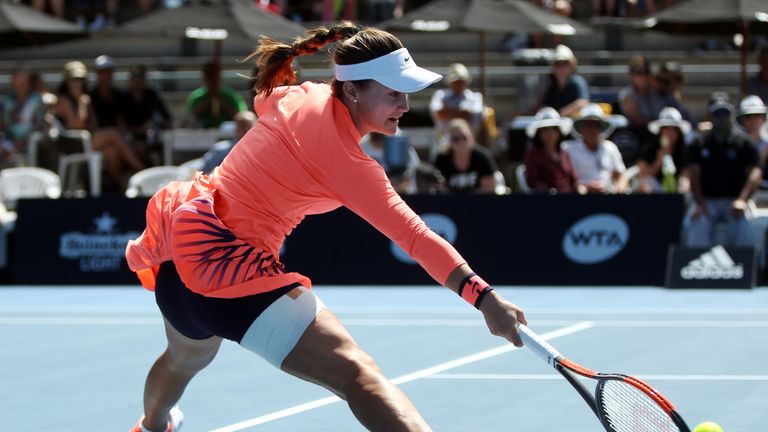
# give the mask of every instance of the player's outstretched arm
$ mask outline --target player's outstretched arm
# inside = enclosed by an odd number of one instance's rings
[[[506,300],[497,292],[493,290],[478,276],[474,273],[468,265],[464,264],[455,269],[449,276],[446,282],[446,286],[458,294],[465,300],[480,310],[483,314],[490,332],[494,335],[503,337],[519,347],[523,345],[518,333],[517,322],[527,324],[523,310],[516,305]]]

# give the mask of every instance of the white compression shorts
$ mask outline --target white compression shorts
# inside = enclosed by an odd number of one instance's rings
[[[326,305],[311,290],[300,286],[283,295],[266,309],[252,324],[248,329],[240,342],[241,346],[257,354],[279,369],[284,360],[294,347],[309,325]]]

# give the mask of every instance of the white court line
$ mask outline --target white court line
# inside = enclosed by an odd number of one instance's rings
[[[120,318],[100,317],[25,317],[0,317],[0,325],[46,325],[55,326],[68,325],[91,326],[118,325],[130,326],[137,325],[155,325],[162,324],[162,320],[159,316],[154,318],[137,318],[124,317]]]
[[[701,328],[720,327],[735,328],[768,327],[768,320],[591,320],[596,327],[663,327],[682,328],[686,327]],[[393,327],[398,326],[412,327],[441,326],[472,327],[476,326],[484,327],[486,323],[476,319],[469,320],[461,319],[380,319],[342,319],[343,324],[351,326]],[[570,325],[577,320],[535,320],[536,325],[545,326],[553,326]]]
[[[67,316],[0,316],[0,325],[11,325],[24,326],[47,325],[54,326],[71,325],[84,326],[125,325],[129,326],[140,325],[154,325],[161,324],[162,320],[159,316],[147,317],[125,317],[83,316],[79,317]],[[595,327],[658,328],[759,328],[768,327],[768,320],[591,320]],[[484,327],[485,323],[481,320],[475,319],[433,319],[405,318],[391,319],[383,318],[379,319],[353,318],[347,319],[341,318],[343,324],[349,326],[392,327]],[[566,326],[579,322],[575,320],[535,320],[537,326]]]
[[[637,378],[650,381],[768,381],[768,375],[697,375],[693,374],[681,375],[660,375],[649,374],[645,375],[631,375]],[[549,374],[452,374],[435,374],[424,378],[426,379],[459,380],[558,380],[565,379],[560,375],[555,373]]]
[[[448,370],[519,349],[510,343],[501,346],[446,362],[392,379],[391,381],[397,385],[402,384],[426,377]],[[240,422],[210,431],[211,432],[234,432],[314,409],[341,401],[338,397],[332,396],[308,402],[248,420]],[[588,321],[584,321],[563,328],[542,334],[541,337],[546,340],[550,340],[585,330],[590,328],[594,325]]]

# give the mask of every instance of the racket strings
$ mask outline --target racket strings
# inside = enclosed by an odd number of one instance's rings
[[[679,432],[679,429],[669,415],[648,395],[634,386],[623,381],[615,380],[609,380],[602,383],[602,390],[598,404],[607,423],[617,432]]]

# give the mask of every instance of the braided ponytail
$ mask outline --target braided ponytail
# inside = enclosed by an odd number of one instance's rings
[[[304,38],[297,37],[293,43],[289,45],[268,37],[262,36],[258,47],[245,60],[257,57],[257,73],[255,77],[255,92],[258,94],[262,93],[268,95],[278,86],[295,83],[296,79],[295,74],[291,66],[293,59],[298,56],[311,54],[315,53],[328,44],[336,41],[349,39],[361,30],[351,22],[342,22],[328,29],[321,27],[307,31],[308,37]]]

